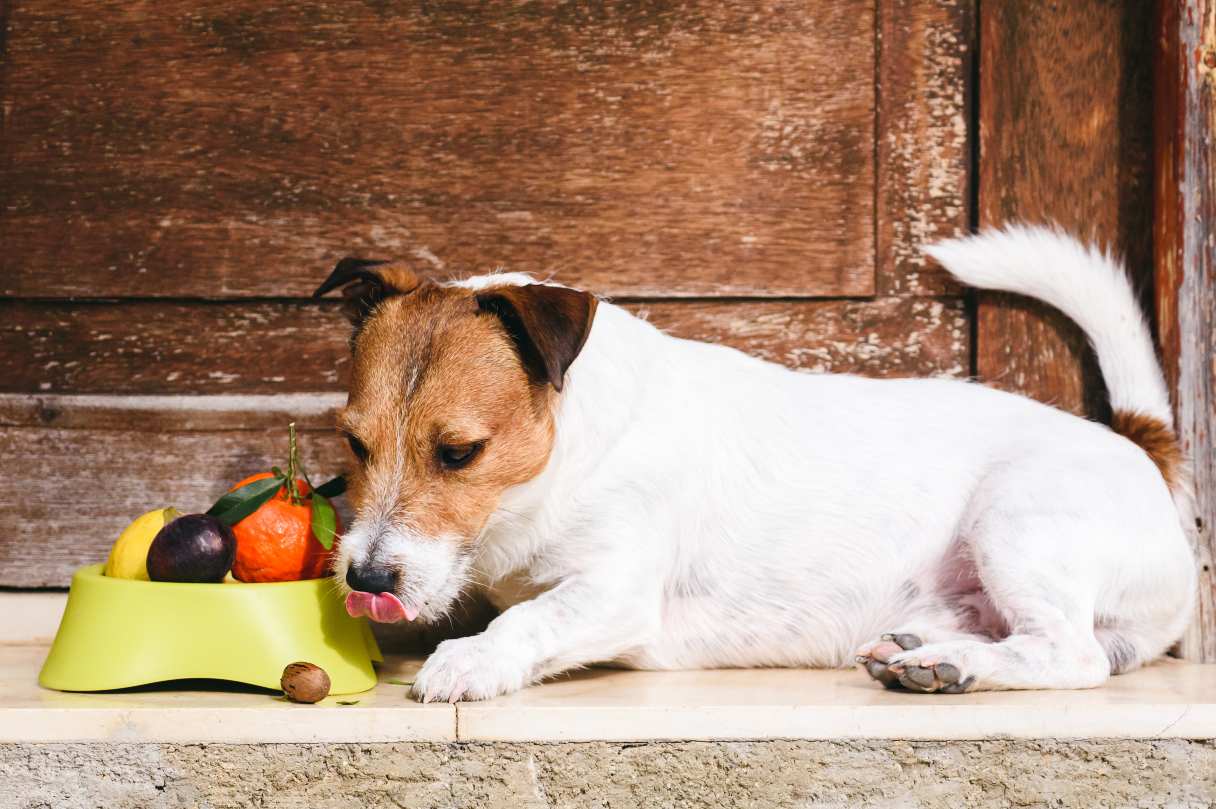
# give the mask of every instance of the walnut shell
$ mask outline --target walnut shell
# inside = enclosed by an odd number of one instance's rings
[[[304,703],[315,703],[328,696],[331,685],[330,678],[322,668],[307,662],[294,662],[285,667],[281,679],[281,687],[286,697],[293,702]]]

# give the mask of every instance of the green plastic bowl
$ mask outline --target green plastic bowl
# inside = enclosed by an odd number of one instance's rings
[[[349,617],[331,579],[273,583],[170,583],[104,577],[103,564],[80,568],[73,577],[64,615],[38,681],[43,687],[65,691],[100,691],[179,679],[210,678],[278,689],[285,665],[302,660],[322,667],[330,677],[332,695],[367,691],[377,683],[372,661],[382,659],[366,620]]]

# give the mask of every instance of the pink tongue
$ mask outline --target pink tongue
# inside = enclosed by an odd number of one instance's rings
[[[378,622],[391,623],[403,620],[414,620],[417,616],[417,610],[405,606],[401,600],[394,595],[386,592],[377,594],[355,591],[348,595],[346,601],[346,608],[351,617],[358,617],[367,616]]]

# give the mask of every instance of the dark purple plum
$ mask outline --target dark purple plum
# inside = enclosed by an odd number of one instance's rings
[[[189,514],[178,518],[165,525],[154,538],[147,555],[147,570],[151,581],[178,582],[221,582],[232,567],[236,550],[236,539],[232,530],[215,518],[204,514]]]

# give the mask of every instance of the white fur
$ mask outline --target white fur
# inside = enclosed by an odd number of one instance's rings
[[[597,662],[660,669],[738,666],[844,666],[886,632],[918,633],[927,644],[890,661],[905,666],[950,662],[974,688],[1088,687],[1103,683],[1116,661],[1125,670],[1160,654],[1180,634],[1190,612],[1196,582],[1192,556],[1168,487],[1143,450],[1109,430],[1025,398],[954,380],[887,380],[796,373],[722,346],[675,339],[614,305],[600,303],[588,342],[567,375],[551,459],[539,477],[507,492],[471,558],[472,573],[504,611],[482,635],[445,642],[419,672],[414,693],[429,700],[484,698],[513,690],[560,671]],[[1168,402],[1146,329],[1121,270],[1108,259],[1052,231],[1016,228],[943,244],[929,251],[968,283],[1032,294],[1061,308],[1081,324],[1094,342],[1116,405],[1169,420]]]
[[[1085,246],[1060,231],[1012,225],[1002,230],[990,230],[971,238],[956,239],[928,247],[925,251],[949,269],[957,278],[974,287],[1008,291],[1039,299],[1055,306],[1082,328],[1095,349],[1114,410],[1140,412],[1169,425],[1174,424],[1167,388],[1157,360],[1149,327],[1123,267],[1108,254]]]

